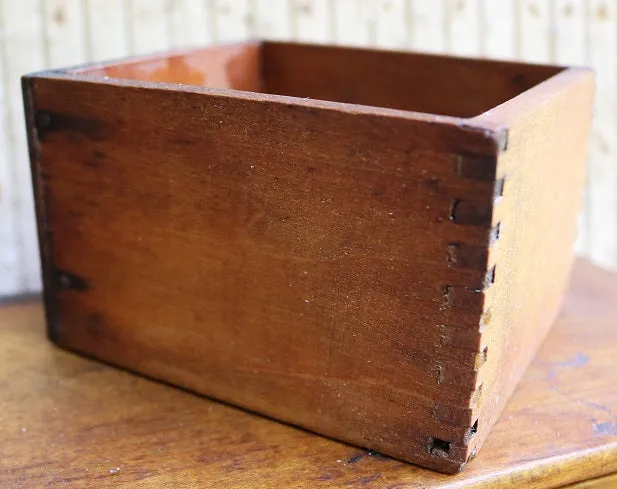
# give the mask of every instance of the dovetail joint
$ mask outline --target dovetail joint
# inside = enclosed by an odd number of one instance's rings
[[[443,440],[437,438],[429,437],[427,447],[429,453],[434,456],[442,458],[448,458],[449,453],[452,445],[451,442]]]
[[[461,154],[454,156],[454,171],[459,178],[471,179],[486,182],[492,182],[492,201],[488,203],[479,203],[471,200],[455,199],[450,203],[449,218],[454,224],[490,228],[486,245],[474,245],[462,242],[451,242],[446,245],[445,257],[447,268],[479,271],[485,273],[482,282],[476,288],[456,286],[447,283],[443,288],[443,306],[449,308],[460,307],[471,308],[480,306],[480,331],[489,326],[492,316],[491,309],[484,304],[484,294],[496,281],[497,267],[495,263],[489,264],[490,249],[499,241],[502,230],[502,223],[498,222],[491,227],[493,216],[493,210],[503,197],[507,178],[497,175],[497,157],[489,156]],[[428,438],[428,450],[431,455],[447,458],[450,451],[451,443],[437,438]],[[475,355],[474,370],[479,370],[488,360],[488,346],[484,345]],[[472,394],[470,401],[472,406],[478,403],[482,396],[484,383],[480,382]],[[479,421],[477,418],[464,435],[466,445],[477,432]],[[442,365],[437,365],[437,383],[442,384],[444,371]],[[503,139],[503,147],[499,150],[505,150],[507,145],[507,133]],[[447,345],[441,327],[441,346]],[[475,449],[470,457],[475,457]]]

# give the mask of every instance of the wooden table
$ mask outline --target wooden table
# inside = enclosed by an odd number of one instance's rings
[[[617,488],[617,468],[617,277],[579,261],[563,313],[481,451],[465,471],[457,476],[441,475],[355,448],[67,353],[50,345],[45,339],[42,312],[39,301],[18,302],[0,307],[0,488],[106,487],[110,486],[192,488],[306,487],[469,488]]]

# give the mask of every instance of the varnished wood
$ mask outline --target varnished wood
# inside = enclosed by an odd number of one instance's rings
[[[302,45],[266,42],[263,48],[263,74],[265,91],[285,95],[392,108],[462,117],[473,117],[511,99],[561,71],[558,67],[459,58],[369,49],[333,49],[327,46]]]
[[[261,72],[261,58],[258,45],[254,43],[224,45],[204,50],[199,50],[132,59],[107,65],[94,64],[83,68],[74,69],[74,72],[96,77],[106,77],[136,80],[146,80],[162,83],[178,83],[258,92],[263,90]]]
[[[568,486],[566,489],[614,489],[617,485],[617,474],[613,474],[608,476],[596,478],[591,480],[579,482]]]
[[[224,88],[356,104],[462,117],[473,117],[511,99],[563,70],[559,67],[439,56],[369,49],[334,49],[330,46],[273,42],[232,44],[169,54],[162,54],[105,64],[95,64],[72,71],[84,75],[177,84],[202,85],[215,88]]]
[[[446,472],[458,471],[474,456],[553,320],[569,270],[577,204],[582,180],[592,81],[588,71],[334,48],[252,43],[29,76],[24,81],[50,337],[61,346],[350,442]],[[381,95],[396,73],[388,70],[350,86],[344,72],[373,73],[377,57],[388,66],[433,73],[438,91],[420,76],[427,96],[404,90]],[[298,76],[294,55],[324,69],[320,79]],[[514,98],[472,119],[409,112],[403,108],[471,116],[516,94]],[[229,87],[282,93],[278,95],[233,90]],[[330,97],[335,101],[311,100],[295,96]],[[379,103],[383,108],[339,102]],[[455,74],[460,85],[440,79]]]
[[[55,348],[45,341],[42,313],[38,302],[0,307],[0,461],[1,486],[13,489],[40,487],[117,487],[201,487],[249,488],[254,487],[326,487],[451,488],[464,489],[525,487],[530,489],[553,488],[593,479],[572,488],[613,488],[615,476],[601,477],[617,470],[617,390],[613,364],[617,351],[617,277],[582,262],[575,269],[574,280],[561,315],[473,464],[457,476],[446,476],[361,450],[115,369]]]
[[[489,249],[488,266],[492,271],[494,283],[486,292],[484,309],[489,315],[482,327],[482,344],[488,351],[487,360],[480,369],[476,386],[482,386],[482,395],[475,405],[473,418],[481,420],[476,440],[481,443],[515,387],[513,380],[520,377],[559,310],[572,258],[571,248],[562,244],[575,242],[576,228],[573,219],[580,207],[582,183],[587,152],[587,143],[593,87],[593,76],[583,70],[569,70],[560,73],[527,92],[478,117],[485,124],[494,129],[508,127],[508,148],[498,156],[496,178],[501,181],[499,196],[493,208],[491,223],[493,227],[499,226],[499,237]]]

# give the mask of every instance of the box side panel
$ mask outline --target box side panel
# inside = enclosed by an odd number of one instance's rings
[[[492,284],[487,291],[482,326],[482,351],[486,351],[485,362],[479,377],[474,415],[479,421],[476,443],[481,443],[504,406],[558,313],[572,264],[577,215],[581,203],[593,91],[593,76],[588,72],[576,70],[560,75],[518,101],[514,100],[502,113],[488,114],[485,123],[496,126],[505,121],[509,124],[507,149],[500,154],[497,169],[497,191],[492,224],[500,229],[497,238],[492,244],[489,255],[489,267],[493,267]]]
[[[442,114],[460,117],[473,117],[508,100],[559,72],[561,68],[487,60],[469,59],[413,53],[343,47],[266,42],[262,46],[263,58],[264,92],[408,110],[433,114]]]
[[[470,424],[469,398],[476,383],[477,356],[493,192],[495,141],[488,134],[461,127],[276,101],[268,97],[224,96],[201,92],[77,80],[60,75],[31,80],[38,150],[35,170],[44,186],[50,253],[45,257],[48,288],[53,306],[50,327],[59,345],[343,440],[441,470],[457,471],[466,459]]]
[[[50,196],[46,194],[46,186],[43,180],[43,172],[40,166],[40,142],[37,131],[36,114],[34,107],[34,94],[32,90],[32,78],[24,75],[21,80],[24,109],[29,156],[31,168],[33,193],[37,226],[38,244],[41,263],[41,276],[43,284],[43,297],[45,305],[46,322],[49,326],[54,322],[55,312],[54,314],[55,302],[53,290],[52,274],[50,267],[53,261],[51,241],[52,237],[49,231],[47,210],[46,205],[50,200]],[[56,341],[54,328],[47,328],[47,334],[52,341]]]
[[[72,69],[71,73],[86,74],[92,77],[106,77],[166,83],[178,83],[219,88],[231,88],[236,90],[259,91],[263,90],[261,78],[261,50],[260,43],[249,42],[224,45],[145,57],[140,57],[105,63],[98,63]]]

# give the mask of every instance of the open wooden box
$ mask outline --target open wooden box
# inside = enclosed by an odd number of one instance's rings
[[[569,271],[585,161],[593,81],[589,70],[347,48],[266,42],[252,42],[28,75],[23,80],[42,258],[49,337],[58,345],[385,454],[445,472],[459,471],[479,448],[556,315]]]

